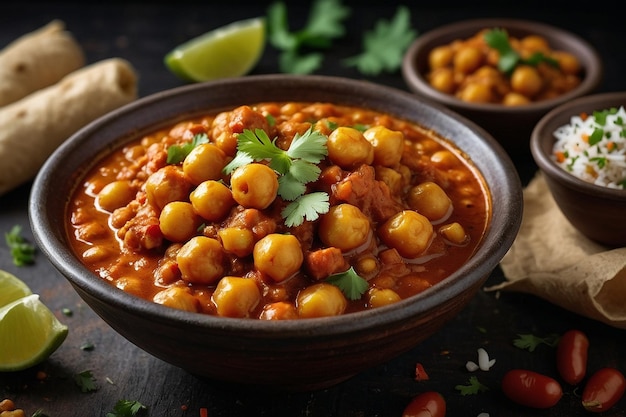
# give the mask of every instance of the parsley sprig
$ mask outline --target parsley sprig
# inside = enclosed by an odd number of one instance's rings
[[[379,20],[374,29],[364,34],[363,39],[363,53],[344,60],[344,64],[356,67],[362,74],[374,76],[379,74],[385,71],[392,72],[399,68],[402,62],[404,53],[408,47],[417,36],[417,32],[411,28],[410,10],[405,6],[399,6],[395,15],[391,21]]]
[[[191,142],[186,143],[179,145],[173,145],[167,148],[167,158],[166,162],[169,164],[177,164],[183,161],[189,154],[194,148],[203,143],[210,142],[205,132],[201,134],[195,134]]]
[[[143,410],[147,410],[147,407],[141,403],[137,401],[123,400],[119,400],[115,405],[113,411],[106,414],[106,417],[132,417],[140,415],[139,413]]]
[[[365,292],[369,286],[368,282],[357,274],[353,267],[350,267],[350,269],[341,273],[334,274],[327,278],[326,282],[330,283],[338,287],[349,300],[358,300]]]
[[[469,395],[474,395],[483,392],[487,391],[489,388],[480,382],[477,377],[471,376],[468,381],[468,385],[462,385],[460,384],[455,386],[456,390],[460,391],[460,394],[464,396]]]
[[[541,337],[531,334],[518,334],[518,338],[514,339],[513,342],[514,346],[518,348],[527,350],[532,353],[539,345],[544,344],[553,347],[558,343],[560,336],[557,334],[551,334],[545,337]]]
[[[316,192],[305,194],[307,184],[318,179],[321,171],[317,164],[322,161],[328,152],[326,147],[327,137],[319,132],[315,131],[311,127],[302,135],[296,134],[287,150],[280,149],[264,130],[260,129],[253,131],[246,129],[237,136],[237,152],[233,160],[224,167],[224,173],[228,175],[241,166],[257,161],[267,161],[269,167],[279,174],[279,182],[278,195],[285,200],[290,202],[281,213],[288,227],[298,226],[305,220],[313,221],[329,210],[329,195],[324,192]]]
[[[517,66],[521,64],[525,64],[533,66],[537,66],[540,62],[545,62],[555,67],[559,67],[558,61],[545,55],[541,52],[535,52],[529,57],[525,59],[512,47],[509,41],[508,33],[503,29],[497,28],[487,31],[484,35],[484,39],[487,45],[497,50],[500,55],[498,63],[498,69],[502,72],[510,75]]]
[[[270,5],[267,14],[269,41],[274,47],[281,51],[279,59],[279,66],[282,72],[298,74],[305,74],[312,73],[320,67],[323,60],[323,54],[317,50],[330,47],[333,40],[344,36],[345,32],[343,20],[349,16],[352,10],[341,4],[341,0],[316,0],[312,4],[308,19],[304,27],[299,30],[291,31],[288,24],[287,8],[285,2],[276,2]]]
[[[34,259],[36,251],[36,247],[27,241],[22,235],[22,227],[19,225],[14,225],[9,232],[5,233],[5,240],[10,250],[14,265],[19,266],[23,266],[34,263]]]

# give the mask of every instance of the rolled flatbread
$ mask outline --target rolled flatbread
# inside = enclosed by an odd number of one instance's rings
[[[137,77],[134,69],[129,62],[119,58],[112,58],[92,64],[70,74],[54,85],[37,91],[22,99],[0,109],[0,179],[0,195],[33,178],[45,161],[60,144],[85,125],[103,115],[137,98]]]
[[[47,25],[35,31],[24,35],[4,47],[0,52],[0,107],[16,101],[39,89],[47,87],[56,83],[63,77],[85,65],[85,59],[83,50],[70,33],[66,31],[64,23],[58,20],[54,20]]]

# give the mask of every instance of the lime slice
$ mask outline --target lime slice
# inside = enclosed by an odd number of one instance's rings
[[[0,270],[0,308],[12,302],[32,293],[29,287],[22,281],[15,276],[3,270]]]
[[[60,322],[52,312],[40,300],[38,294],[31,294],[14,301],[0,308],[0,372],[22,370],[33,366],[47,359],[64,341],[68,333],[68,327]]]
[[[257,64],[264,50],[266,41],[265,24],[265,19],[261,17],[237,21],[208,32],[177,47],[166,55],[164,61],[169,70],[184,80],[198,82],[245,75]]]

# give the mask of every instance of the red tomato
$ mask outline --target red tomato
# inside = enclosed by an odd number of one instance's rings
[[[588,353],[589,341],[587,337],[583,332],[576,330],[570,330],[563,334],[559,341],[557,348],[557,368],[560,375],[564,381],[571,385],[576,385],[582,381],[586,373]]]
[[[626,380],[623,374],[615,368],[602,368],[595,372],[588,380],[583,391],[582,400],[582,405],[587,411],[596,412],[602,412],[607,410],[616,404],[624,394],[626,387]]]
[[[402,417],[445,417],[446,411],[446,402],[442,395],[437,392],[429,391],[418,395],[412,399],[403,412]]]
[[[514,369],[507,372],[504,376],[501,384],[502,390],[507,397],[518,404],[539,409],[549,408],[557,404],[561,398],[563,393],[561,386],[555,379],[532,371],[521,369]]]

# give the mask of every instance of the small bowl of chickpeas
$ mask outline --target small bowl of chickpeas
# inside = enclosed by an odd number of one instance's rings
[[[541,22],[502,18],[490,18],[462,21],[442,26],[420,35],[409,48],[404,58],[402,70],[405,81],[411,91],[445,106],[472,120],[492,134],[513,157],[529,157],[529,141],[532,130],[541,117],[560,104],[594,92],[602,80],[603,66],[599,55],[593,46],[576,34]]]
[[[231,384],[291,391],[306,391],[330,387],[411,349],[438,330],[465,307],[498,264],[514,240],[521,222],[522,188],[510,158],[492,136],[448,109],[425,102],[407,92],[362,81],[320,76],[259,75],[184,86],[141,99],[103,117],[75,134],[49,158],[33,184],[30,203],[31,225],[39,247],[88,305],[120,334],[152,355],[199,376]]]

